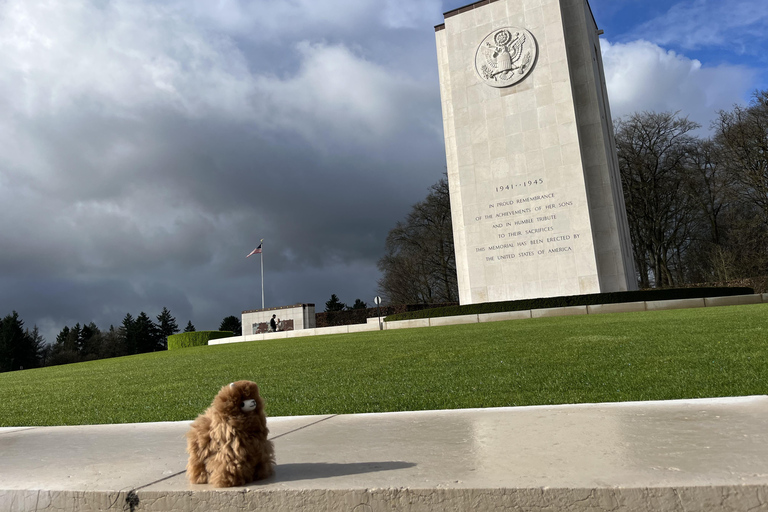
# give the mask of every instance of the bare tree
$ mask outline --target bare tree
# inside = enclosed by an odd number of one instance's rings
[[[728,170],[730,178],[738,185],[736,190],[742,199],[757,207],[764,223],[768,226],[768,90],[755,93],[752,101],[748,107],[734,106],[733,110],[719,112],[719,120],[715,123],[716,135],[715,139],[722,150],[722,161]]]
[[[396,224],[389,234],[386,241],[386,255],[377,263],[384,276],[379,282],[380,293],[391,303],[420,303],[455,302],[458,298],[458,291],[452,229],[448,181],[444,178],[432,186],[426,199],[414,205],[405,220]]]
[[[697,145],[697,139],[689,133],[700,126],[674,113],[641,112],[616,122],[616,142],[629,225],[641,288],[648,288],[652,282],[657,287],[669,286],[684,280],[682,260],[691,236],[693,210],[691,197],[686,186],[692,157]]]

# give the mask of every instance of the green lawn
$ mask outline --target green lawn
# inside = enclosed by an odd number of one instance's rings
[[[687,398],[765,394],[768,390],[768,303],[762,305],[540,319],[289,339],[192,348],[56,367],[0,374],[0,426],[82,424],[191,420],[208,406],[219,387],[237,379],[256,380],[267,402],[267,412],[271,416],[390,411]]]

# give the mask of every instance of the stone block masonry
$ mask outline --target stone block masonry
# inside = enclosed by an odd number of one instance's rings
[[[460,299],[461,304],[630,290],[635,289],[635,273],[600,53],[597,28],[587,0],[484,0],[445,14],[445,23],[436,27],[436,36],[446,151]]]

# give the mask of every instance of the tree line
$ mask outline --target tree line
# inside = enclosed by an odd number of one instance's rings
[[[768,273],[768,91],[757,91],[748,105],[718,112],[709,137],[695,134],[700,126],[678,112],[639,112],[616,121],[614,133],[638,285],[642,289],[702,284],[733,283],[746,278],[765,285]],[[384,256],[377,262],[382,275],[378,283],[380,292],[389,304],[454,302],[458,300],[448,181],[444,178],[432,187],[424,200],[414,205],[404,220],[397,223],[387,236]]]
[[[144,311],[134,318],[130,313],[125,316],[120,326],[116,328],[112,324],[108,330],[101,330],[93,322],[64,327],[57,336],[55,342],[49,345],[40,334],[36,325],[32,330],[24,327],[24,323],[16,311],[0,320],[0,372],[49,366],[150,352],[167,349],[167,337],[180,331],[175,319],[166,307],[153,321]],[[184,332],[196,331],[194,325],[189,321]]]
[[[768,90],[755,93],[749,104],[718,113],[709,138],[693,134],[700,126],[677,113],[638,112],[617,122],[615,132],[617,151],[639,285],[642,288],[675,286],[698,283],[731,282],[739,279],[763,277],[768,273]]]

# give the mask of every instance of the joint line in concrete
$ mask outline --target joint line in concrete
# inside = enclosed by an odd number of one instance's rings
[[[186,472],[186,469],[176,473],[138,487],[133,488],[129,493],[129,496],[138,498],[135,493],[139,490],[156,484],[163,481],[173,478],[182,474]],[[269,439],[272,440],[282,437],[289,434],[312,426],[328,420],[339,415],[335,414],[321,419],[306,425],[297,428],[274,437]]]
[[[312,423],[299,427],[295,429],[273,437],[269,440],[273,440],[287,435],[306,428],[310,427],[338,416],[338,414],[333,414]]]
[[[5,431],[0,431],[0,435],[5,434],[12,434],[29,430],[33,430],[37,427],[29,427],[27,428],[22,428]]]

